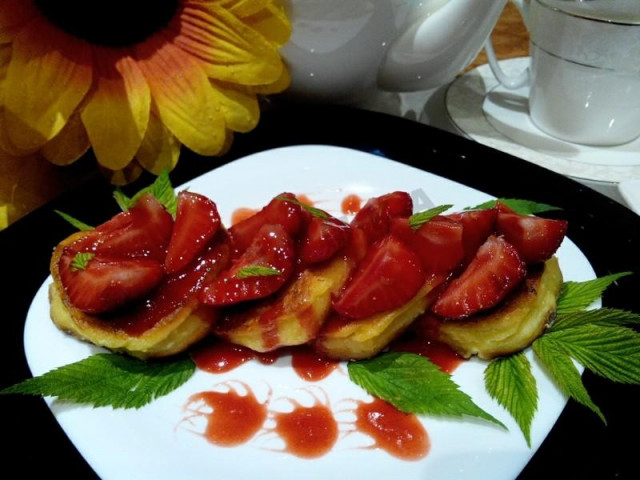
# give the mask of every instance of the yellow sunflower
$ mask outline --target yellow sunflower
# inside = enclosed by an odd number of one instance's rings
[[[156,174],[166,167],[174,168],[182,145],[204,156],[218,155],[231,144],[233,132],[247,132],[255,127],[259,118],[258,95],[280,92],[288,86],[289,76],[278,51],[290,36],[291,26],[278,0],[111,0],[96,2],[81,0],[0,0],[0,149],[13,157],[39,153],[55,165],[66,165],[76,160],[91,148],[99,164],[115,183],[124,183],[136,177],[143,168]]]

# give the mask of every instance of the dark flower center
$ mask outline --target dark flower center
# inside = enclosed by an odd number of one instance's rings
[[[143,41],[169,24],[178,11],[180,0],[106,0],[98,1],[76,0],[34,0],[36,7],[50,22],[69,34],[94,44],[110,47],[122,47],[134,45]]]

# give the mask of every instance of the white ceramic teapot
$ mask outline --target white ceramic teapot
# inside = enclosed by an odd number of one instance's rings
[[[402,92],[432,89],[450,82],[475,58],[494,27],[507,0],[284,0],[293,29],[292,36],[282,52],[290,68],[292,84],[286,95],[310,100],[350,103],[365,99],[372,91],[379,90]]]

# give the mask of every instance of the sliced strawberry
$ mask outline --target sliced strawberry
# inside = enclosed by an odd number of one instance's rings
[[[516,249],[502,238],[491,235],[480,248],[474,258],[459,277],[453,280],[434,304],[431,309],[436,314],[447,318],[460,319],[497,305],[506,295],[522,281],[526,274],[526,268]]]
[[[283,193],[273,198],[264,208],[253,215],[237,223],[229,228],[230,235],[236,248],[240,253],[247,249],[262,226],[268,224],[272,225],[277,224],[281,225],[288,234],[293,236],[297,235],[302,228],[305,216],[302,208],[296,198],[292,193]],[[287,201],[288,198],[295,201]]]
[[[464,263],[467,264],[472,260],[480,246],[485,242],[488,237],[494,230],[496,217],[498,212],[496,208],[487,208],[489,209],[471,210],[445,215],[446,217],[459,222],[463,225],[463,232],[462,237],[464,248]]]
[[[390,224],[390,220],[397,217],[406,218],[412,215],[413,211],[413,205],[411,197],[408,193],[400,191],[396,191],[391,193],[369,199],[367,202],[351,221],[350,225],[355,228],[361,229],[366,235],[369,245],[382,238],[389,232]]]
[[[461,264],[464,255],[463,242],[463,227],[461,223],[442,216],[436,216],[415,230],[410,226],[408,218],[393,218],[391,225],[391,232],[404,241],[419,257],[425,273],[443,273],[452,271]]]
[[[332,216],[328,215],[327,217],[311,216],[308,221],[299,241],[299,258],[303,264],[312,264],[321,262],[327,260],[332,257],[342,248],[347,244],[350,239],[350,229],[349,225]]]
[[[154,259],[142,257],[132,258],[113,258],[97,255],[90,259],[85,267],[81,269],[75,269],[72,264],[77,252],[68,249],[62,255],[58,265],[62,284],[71,302],[77,309],[90,314],[96,314],[103,313],[117,309],[134,300],[140,299],[156,287],[161,281],[164,275],[164,270],[162,264]]]
[[[151,194],[143,194],[135,205],[128,210],[116,215],[106,222],[102,224],[73,244],[72,248],[80,252],[90,252],[111,257],[125,257],[129,258],[142,257],[147,257],[163,262],[166,255],[166,249],[170,239],[173,225],[173,218],[160,202]]]
[[[530,215],[522,215],[515,213],[505,213],[501,212],[497,214],[496,225],[496,232],[501,235],[514,246],[525,263],[532,264],[545,261],[557,251],[567,232],[568,222],[564,220],[547,219]]]
[[[203,303],[215,306],[222,306],[265,297],[277,291],[287,280],[293,271],[295,260],[295,254],[294,241],[280,224],[262,226],[251,244],[233,264],[230,269],[225,271],[217,278],[200,292],[200,298]],[[277,274],[267,274],[258,272],[249,276],[243,276],[256,267],[269,270]]]
[[[356,319],[362,318],[399,307],[411,299],[425,283],[425,276],[419,259],[415,253],[400,240],[392,235],[387,235],[372,246],[341,293],[333,302],[333,308],[339,314],[347,318]]]
[[[176,217],[168,247],[165,263],[165,268],[168,273],[174,273],[181,270],[202,253],[219,228],[221,222],[216,204],[206,196],[188,191],[183,191],[178,194]]]

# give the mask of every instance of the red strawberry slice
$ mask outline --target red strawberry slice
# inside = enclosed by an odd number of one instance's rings
[[[251,244],[234,263],[231,268],[225,271],[212,283],[206,286],[200,293],[200,298],[203,303],[215,306],[231,305],[244,301],[263,298],[277,291],[287,280],[291,276],[295,262],[295,254],[294,241],[280,224],[262,226]],[[261,269],[250,275],[251,270]],[[270,273],[276,274],[266,274],[264,269]]]
[[[125,257],[129,258],[142,257],[148,257],[164,263],[166,249],[170,239],[173,225],[173,218],[160,202],[151,194],[143,194],[135,205],[128,210],[116,215],[106,222],[97,227],[72,245],[71,248],[79,252],[90,252],[111,257]]]
[[[360,229],[365,232],[369,245],[382,238],[389,232],[390,224],[390,219],[400,217],[407,218],[413,214],[413,203],[409,194],[401,191],[396,191],[391,193],[369,199],[366,203],[353,219],[350,224],[352,227]]]
[[[491,235],[480,248],[474,258],[459,277],[453,280],[433,305],[431,310],[442,317],[456,319],[461,319],[497,305],[501,300],[523,280],[526,274],[526,268],[516,249],[502,238]]]
[[[468,264],[476,254],[478,249],[494,231],[496,217],[498,212],[496,208],[490,208],[478,210],[470,210],[452,214],[445,215],[446,217],[461,223],[463,226],[463,232],[462,237],[464,248],[464,263]]]
[[[460,265],[464,257],[463,240],[463,227],[461,223],[442,216],[436,216],[415,230],[410,225],[408,219],[402,218],[392,219],[391,232],[404,241],[418,255],[425,273],[444,273],[452,271]]]
[[[547,219],[531,215],[523,215],[515,213],[507,213],[499,212],[496,219],[496,232],[501,235],[514,246],[525,263],[532,264],[545,261],[557,251],[567,232],[568,222],[564,220]]]
[[[280,224],[289,235],[296,236],[301,229],[305,218],[302,207],[296,199],[295,195],[291,193],[283,193],[273,198],[264,208],[253,215],[237,223],[229,228],[229,232],[235,247],[240,254],[249,247],[256,235],[263,225],[267,225]],[[288,198],[293,201],[287,201]]]
[[[71,302],[77,309],[90,314],[99,314],[114,310],[143,297],[157,286],[163,278],[164,272],[162,264],[154,259],[142,257],[132,258],[113,258],[97,255],[90,259],[83,269],[75,269],[72,264],[77,253],[72,250],[65,250],[58,264],[61,282]]]
[[[333,305],[334,310],[345,318],[356,319],[363,318],[377,313],[397,308],[413,298],[425,282],[425,274],[422,269],[418,256],[400,240],[389,234],[371,247],[340,295],[334,300]]]
[[[172,232],[165,261],[165,268],[168,273],[174,273],[183,269],[202,253],[219,228],[221,222],[216,204],[204,195],[186,191],[178,193],[176,218]]]
[[[300,238],[299,249],[299,258],[303,264],[312,264],[321,262],[331,258],[343,247],[350,241],[350,229],[349,225],[332,216],[323,217],[317,216],[311,216]]]

